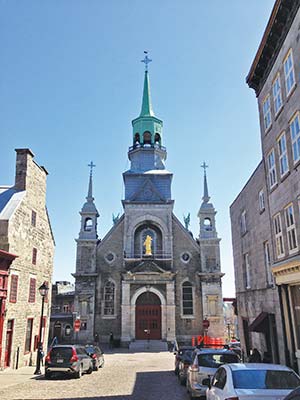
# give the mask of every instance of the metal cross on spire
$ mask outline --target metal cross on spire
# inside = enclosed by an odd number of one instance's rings
[[[90,164],[87,165],[90,167],[90,176],[92,176],[93,172],[93,168],[97,166],[92,162],[94,161],[91,161]]]
[[[208,167],[208,166],[205,161],[204,161],[202,165],[200,166],[204,169],[204,173],[206,176],[206,170]]]
[[[152,63],[152,59],[149,59],[148,56],[148,51],[144,51],[145,57],[143,60],[140,61],[143,62],[145,65],[145,71],[148,71],[148,65],[151,61]]]

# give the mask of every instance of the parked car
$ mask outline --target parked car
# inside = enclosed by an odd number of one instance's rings
[[[93,364],[92,359],[87,353],[84,346],[76,345],[56,345],[50,349],[45,359],[45,378],[51,378],[53,374],[61,373],[69,375],[72,375],[76,378],[80,378],[83,373],[91,374],[93,370]]]
[[[232,364],[224,365],[218,369],[212,379],[206,392],[207,400],[224,400],[229,398],[243,400],[282,400],[295,388],[300,385],[300,377],[291,369],[285,366],[276,364],[247,363],[245,364]]]
[[[299,387],[294,390],[288,395],[283,399],[285,400],[300,400],[300,387]]]
[[[87,345],[86,344],[85,349],[88,355],[92,358],[93,366],[93,370],[96,371],[104,366],[104,360],[103,351],[97,346],[91,345]]]
[[[188,368],[191,364],[193,360],[193,352],[195,352],[191,349],[186,351],[185,352],[179,361],[178,372],[178,378],[181,385],[185,385],[186,383],[187,372]]]
[[[176,375],[178,375],[179,369],[179,363],[183,356],[184,356],[185,352],[189,352],[192,351],[192,353],[195,349],[195,347],[193,346],[180,346],[177,351],[174,352],[175,358],[174,367],[174,371]]]
[[[224,364],[229,363],[238,363],[240,360],[238,355],[234,352],[228,349],[222,349],[202,348],[194,351],[193,356],[193,362],[189,367],[187,371],[186,386],[191,398],[195,398],[200,397],[205,398],[207,386],[208,383],[203,383],[203,381],[211,376],[216,372],[217,368]]]

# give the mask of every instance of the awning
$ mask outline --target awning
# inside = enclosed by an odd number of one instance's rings
[[[266,333],[268,329],[268,315],[270,315],[266,312],[261,312],[249,326],[249,330],[251,331],[260,332]]]

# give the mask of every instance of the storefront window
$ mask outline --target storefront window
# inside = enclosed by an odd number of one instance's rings
[[[291,292],[291,297],[292,301],[293,309],[295,324],[295,331],[297,343],[297,348],[300,349],[300,285],[290,286]]]

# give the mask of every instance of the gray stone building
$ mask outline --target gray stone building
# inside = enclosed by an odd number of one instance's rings
[[[81,227],[77,243],[77,254],[75,278],[75,310],[81,318],[81,329],[78,335],[79,340],[92,341],[96,334],[102,342],[107,341],[110,333],[125,346],[135,341],[147,339],[165,341],[190,342],[192,335],[203,334],[202,320],[206,317],[210,322],[209,335],[216,337],[223,336],[222,297],[219,240],[216,230],[215,219],[216,212],[209,200],[205,173],[203,201],[198,214],[200,226],[199,238],[195,239],[176,217],[173,212],[174,201],[171,195],[171,184],[173,174],[166,169],[165,162],[167,154],[162,135],[163,122],[155,116],[151,104],[149,80],[147,65],[149,58],[145,57],[146,66],[141,113],[132,123],[133,130],[132,145],[129,149],[128,156],[131,164],[129,170],[123,173],[125,195],[122,201],[124,213],[101,241],[97,236],[97,220],[99,216],[92,193],[92,166],[86,202],[81,209]]]
[[[74,284],[67,281],[56,281],[52,286],[52,294],[50,322],[49,337],[49,345],[54,340],[60,343],[69,343],[73,341],[73,333],[74,320],[76,319],[76,315],[74,312],[74,304],[75,288]]]
[[[1,353],[0,368],[30,365],[35,362],[36,358],[35,352],[38,341],[41,318],[41,308],[42,298],[39,294],[38,289],[44,282],[51,283],[53,267],[54,241],[46,207],[46,178],[48,173],[45,168],[40,166],[35,162],[33,153],[28,149],[17,149],[15,185],[11,186],[0,186],[0,249],[13,254],[15,258],[10,265],[7,287],[7,293],[2,324],[3,333],[0,348],[5,349]],[[46,346],[48,337],[51,292],[46,300],[42,325],[42,335],[41,340]]]
[[[240,330],[245,348],[256,347],[262,352],[268,351],[267,358],[271,360],[286,363],[296,369],[300,368],[300,316],[299,312],[300,306],[299,286],[300,280],[299,234],[300,218],[299,211],[300,189],[299,182],[300,144],[300,97],[299,84],[300,68],[299,36],[300,16],[300,1],[276,0],[271,15],[258,50],[247,78],[248,85],[254,89],[258,100],[261,134],[262,160],[244,188],[231,207],[232,235]]]

